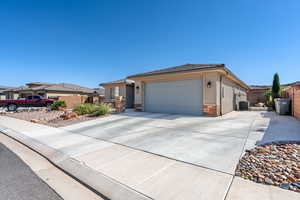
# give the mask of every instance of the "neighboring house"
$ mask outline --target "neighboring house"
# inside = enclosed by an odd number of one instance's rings
[[[7,99],[7,95],[6,95],[5,91],[9,89],[12,89],[14,87],[5,86],[1,86],[0,84],[0,100],[4,100]]]
[[[104,97],[105,95],[105,89],[103,88],[93,88],[93,89],[95,92],[96,93],[92,96],[99,96]]]
[[[273,90],[271,85],[249,85],[250,89],[247,94],[248,100],[250,104],[250,106],[255,106],[255,104],[260,103],[262,103],[266,104],[267,102],[266,92]],[[283,99],[284,98],[288,97],[287,91],[289,90],[292,85],[297,84],[295,83],[288,83],[290,84],[285,84],[281,85],[282,93],[281,95]]]
[[[126,108],[133,108],[134,96],[134,81],[127,79],[122,79],[120,80],[110,82],[102,83],[101,82],[100,86],[104,87],[105,91],[105,101],[108,102],[113,102],[116,96],[121,96],[126,99]]]
[[[26,84],[26,87],[21,87],[17,88],[9,89],[3,92],[11,99],[24,98],[28,95],[36,94],[41,96],[45,98],[57,98],[63,96],[87,96],[91,95],[95,93],[95,91],[89,88],[83,87],[78,85],[67,83],[51,84],[53,83],[32,82]]]
[[[239,101],[247,101],[247,91],[249,88],[246,84],[234,75],[230,70],[226,68],[224,64],[187,64],[178,66],[130,76],[127,78],[135,81],[135,94],[134,104],[136,109],[149,112],[172,113],[217,116],[228,113],[238,108]]]
[[[265,93],[271,89],[271,86],[265,86],[253,85],[248,87],[250,87],[250,89],[247,94],[248,100],[250,104],[250,106],[253,106],[258,103],[262,103],[266,104],[267,102],[267,98],[265,94]]]

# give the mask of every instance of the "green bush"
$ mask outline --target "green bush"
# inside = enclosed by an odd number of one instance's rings
[[[93,104],[78,104],[73,110],[76,114],[80,115],[91,114],[92,116],[96,116],[103,115],[110,113],[111,109],[111,107],[107,104],[102,103],[97,105]]]
[[[100,103],[102,104],[97,105],[94,110],[92,114],[92,115],[97,116],[101,115],[105,115],[111,112],[111,106],[108,104]]]
[[[56,101],[51,105],[51,110],[58,110],[60,108],[66,108],[66,105],[64,101],[60,100]]]
[[[75,113],[79,115],[92,114],[95,108],[95,105],[91,104],[78,104],[73,110]]]

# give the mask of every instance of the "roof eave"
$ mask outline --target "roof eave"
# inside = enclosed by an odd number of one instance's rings
[[[224,64],[220,64],[220,66],[214,67],[204,68],[200,69],[202,68],[184,70],[171,72],[163,72],[152,74],[145,74],[137,75],[133,75],[126,77],[129,79],[141,78],[145,77],[161,75],[166,74],[171,74],[187,72],[194,71],[206,71],[222,69],[224,66]]]
[[[165,72],[153,74],[135,75],[129,76],[126,78],[131,79],[141,79],[145,77],[155,76],[160,75],[167,74],[171,74],[187,72],[196,71],[205,71],[222,70],[226,72],[224,73],[230,74],[235,80],[239,85],[248,90],[250,90],[250,87],[245,83],[241,80],[228,69],[224,64],[220,64],[219,66],[206,68],[198,69],[194,69],[184,70],[173,72]]]
[[[241,80],[232,72],[226,67],[225,68],[225,64],[223,67],[224,71],[225,71],[229,74],[239,83],[241,83],[239,84],[245,88],[245,89],[250,90],[250,88],[246,83]]]

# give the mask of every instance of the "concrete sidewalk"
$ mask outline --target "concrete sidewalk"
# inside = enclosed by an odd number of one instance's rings
[[[262,145],[263,145],[271,143],[286,143],[290,142],[295,143],[300,143],[300,121],[295,118],[291,116],[279,115],[275,114],[271,115],[269,113],[270,123],[269,127],[267,130],[262,140],[257,144]]]
[[[281,199],[282,195],[292,200],[299,199],[299,194],[292,192],[279,189],[274,190],[270,189],[275,187],[260,185],[242,180],[237,180],[242,183],[236,183],[236,178],[229,174],[216,171],[155,155],[120,145],[102,141],[97,139],[82,135],[69,132],[61,129],[53,128],[20,120],[7,117],[0,116],[0,131],[16,139],[42,154],[58,166],[107,197],[113,200],[163,199],[182,199],[186,200],[201,199],[217,200],[230,199],[259,199],[262,195],[266,199]],[[255,187],[259,188],[258,192],[251,193]],[[234,180],[232,186],[231,185],[233,178]]]

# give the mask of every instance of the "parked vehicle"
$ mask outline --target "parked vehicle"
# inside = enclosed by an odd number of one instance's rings
[[[26,99],[10,100],[0,100],[0,107],[7,107],[7,110],[10,111],[16,111],[18,107],[50,107],[51,105],[54,101],[53,99],[45,99],[42,97],[38,95],[30,95],[25,98]]]

